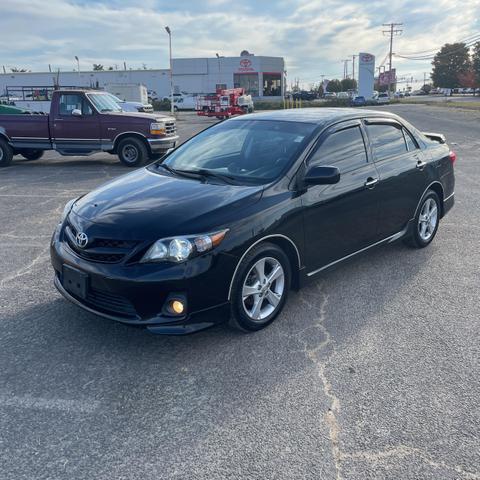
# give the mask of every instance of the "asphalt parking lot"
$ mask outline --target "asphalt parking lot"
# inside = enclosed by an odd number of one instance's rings
[[[400,243],[381,248],[327,273],[299,293],[292,293],[285,311],[270,328],[245,336],[222,326],[187,337],[161,337],[96,317],[63,300],[53,287],[48,252],[50,235],[67,200],[127,171],[113,156],[99,154],[92,157],[60,157],[53,153],[36,162],[16,161],[0,173],[0,479],[109,479],[471,479],[480,478],[480,247],[480,112],[414,105],[396,105],[382,108],[399,113],[424,131],[443,132],[458,154],[456,206],[443,221],[431,247],[412,251]],[[184,114],[177,124],[183,140],[212,122]]]

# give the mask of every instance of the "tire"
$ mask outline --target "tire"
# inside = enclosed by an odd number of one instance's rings
[[[6,167],[10,165],[12,161],[13,157],[13,149],[7,142],[7,141],[2,138],[0,138],[0,167]]]
[[[127,137],[119,142],[117,149],[117,154],[121,162],[128,167],[136,167],[140,166],[146,162],[149,157],[149,153],[146,146],[143,141],[137,138],[133,137]]]
[[[432,190],[428,190],[420,202],[418,210],[415,216],[411,235],[404,240],[405,244],[412,248],[423,248],[429,245],[434,238],[437,232],[440,220],[441,208],[440,200],[436,192]]]
[[[37,160],[41,158],[43,156],[44,152],[43,150],[22,150],[20,153],[26,160],[31,161]]]
[[[291,283],[291,266],[287,255],[276,245],[269,243],[263,243],[251,249],[240,263],[232,285],[230,326],[244,332],[251,332],[260,330],[272,323],[282,310],[287,299]],[[268,278],[275,271],[280,274],[269,283]],[[264,278],[260,281],[258,273],[263,270]],[[247,292],[252,292],[251,294],[243,295]]]

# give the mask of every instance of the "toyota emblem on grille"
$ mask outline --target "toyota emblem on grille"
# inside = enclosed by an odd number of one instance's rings
[[[78,232],[75,238],[76,243],[78,247],[83,248],[88,244],[88,236],[83,232]]]

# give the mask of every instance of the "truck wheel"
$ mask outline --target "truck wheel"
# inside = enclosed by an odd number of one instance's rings
[[[44,152],[45,151],[39,150],[23,150],[19,152],[26,160],[31,161],[37,160],[41,158],[43,156]]]
[[[143,142],[139,139],[133,137],[129,137],[120,141],[117,148],[117,153],[120,160],[123,164],[129,167],[137,167],[141,165],[146,162],[149,157],[147,148]]]
[[[13,157],[13,150],[12,148],[4,139],[0,138],[0,167],[6,167],[10,165],[12,161]]]

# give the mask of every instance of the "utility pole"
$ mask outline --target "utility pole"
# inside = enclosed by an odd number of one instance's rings
[[[355,62],[358,55],[352,55],[352,79],[355,80]]]
[[[341,61],[344,63],[344,72],[343,77],[344,79],[348,78],[348,62],[352,60],[349,59],[346,59]]]
[[[397,35],[401,35],[404,31],[395,27],[403,26],[403,23],[392,23],[387,24],[383,24],[384,27],[389,27],[388,31],[387,29],[382,31],[383,35],[387,34],[390,36],[389,59],[389,83],[388,88],[389,94],[391,91],[391,84],[392,66],[393,44],[393,37]]]

